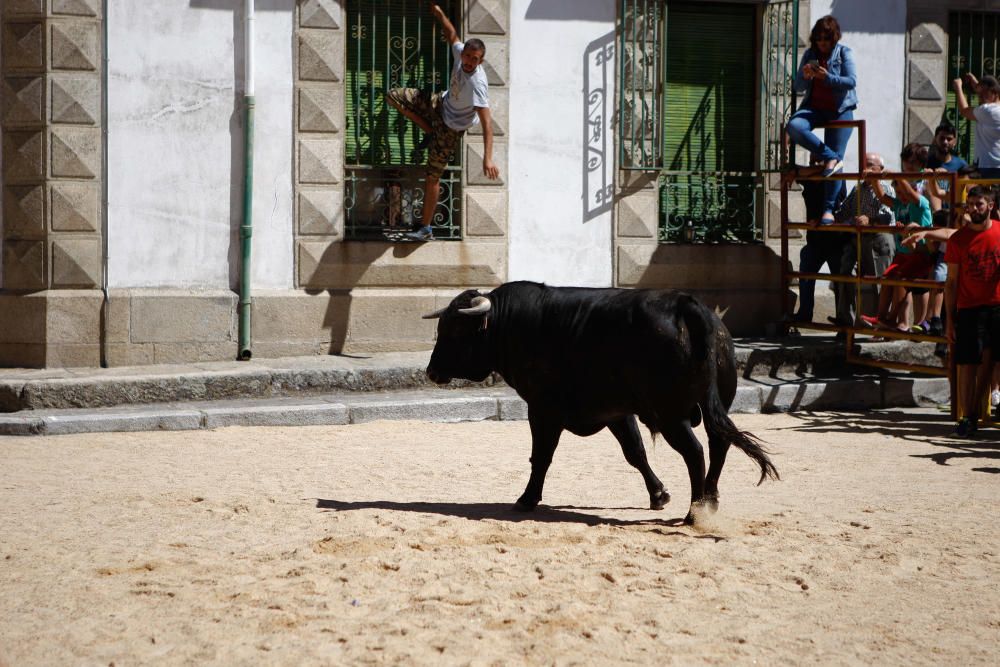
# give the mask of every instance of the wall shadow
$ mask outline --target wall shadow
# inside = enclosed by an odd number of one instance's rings
[[[597,21],[601,22],[613,20],[616,12],[617,0],[574,0],[570,3],[563,0],[532,0],[525,14],[525,18],[529,20],[556,20]]]
[[[878,10],[873,11],[873,4],[868,0],[832,0],[831,13],[838,21],[843,32],[883,34],[903,34],[906,30],[907,0],[881,0],[878,4]],[[821,16],[813,15],[813,22]],[[902,17],[901,21],[893,20],[897,17]]]
[[[612,125],[614,98],[616,32],[613,30],[588,44],[583,56],[584,91],[583,100],[583,141],[582,180],[584,207],[583,223],[611,211],[614,199],[614,143],[612,139]]]
[[[773,336],[775,326],[782,319],[782,299],[794,304],[795,293],[788,287],[781,285],[781,255],[773,248],[764,244],[677,244],[658,244],[644,264],[638,277],[633,279],[619,260],[618,272],[623,285],[638,288],[676,289],[690,293],[703,301],[709,308],[727,310],[724,322],[735,337]]]

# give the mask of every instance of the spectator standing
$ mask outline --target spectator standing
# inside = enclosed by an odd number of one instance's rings
[[[813,158],[822,160],[824,167],[822,175],[829,176],[842,171],[844,155],[852,128],[825,128],[823,142],[813,132],[814,128],[835,121],[853,120],[853,112],[858,103],[856,93],[856,70],[853,52],[850,48],[840,43],[841,31],[839,24],[832,15],[821,17],[815,24],[810,34],[810,46],[804,53],[795,77],[795,90],[806,93],[801,106],[789,120],[787,127],[788,134],[795,143],[809,151]],[[828,224],[834,221],[834,212],[840,185],[838,181],[828,181],[821,221]]]
[[[959,112],[964,118],[976,122],[975,131],[975,155],[979,173],[984,178],[1000,178],[1000,83],[994,76],[985,76],[979,81],[973,74],[968,73],[965,78],[977,93],[980,103],[973,108],[969,104],[963,90],[962,79],[958,78],[953,80]]]
[[[872,181],[866,180],[855,186],[836,210],[835,219],[838,224],[889,226],[896,222],[892,209],[881,201]],[[857,246],[853,239],[844,246],[840,274],[850,275],[856,263],[861,276],[881,276],[891,264],[895,251],[893,235],[887,232],[861,234],[861,259],[857,258]],[[843,326],[854,326],[857,320],[856,290],[853,284],[840,283],[837,315],[835,324]],[[866,153],[865,158],[865,174],[877,174],[884,171],[884,159],[876,153]],[[878,303],[879,291],[876,285],[862,286],[863,293],[868,290],[872,300],[871,309]],[[881,183],[882,192],[891,197],[895,197],[895,191],[889,183]]]
[[[934,137],[931,144],[927,162],[927,168],[932,169],[942,168],[951,173],[956,173],[969,165],[966,161],[953,153],[957,142],[957,129],[950,122],[944,121],[936,128]]]
[[[981,398],[990,387],[996,351],[1000,351],[1000,223],[991,219],[990,211],[995,207],[994,193],[987,188],[976,186],[968,191],[966,203],[966,225],[950,236],[945,258],[948,265],[948,277],[945,290],[947,336],[955,345],[955,362],[958,367],[958,392],[963,412],[955,434],[961,437],[972,437],[977,429]]]
[[[799,272],[818,273],[826,263],[831,273],[839,273],[846,240],[844,233],[807,230],[805,243],[800,252]],[[826,183],[822,181],[804,179],[801,183],[802,195],[806,208],[807,225],[822,226],[821,219],[825,199]],[[799,310],[792,318],[797,322],[812,322],[814,317],[815,295],[815,280],[799,279]],[[792,180],[800,176],[815,176],[822,172],[824,166],[816,159],[817,164],[787,173],[786,178]],[[843,181],[835,181],[839,189],[838,202],[843,200],[844,185]],[[840,293],[835,288],[835,302],[839,308]]]

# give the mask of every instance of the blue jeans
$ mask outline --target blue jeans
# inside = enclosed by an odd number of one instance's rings
[[[842,234],[826,232],[818,232],[814,235],[819,237],[807,242],[801,249],[800,256],[799,271],[805,273],[819,273],[824,264],[828,266],[831,274],[837,274],[841,272],[841,266],[846,240]],[[794,318],[800,321],[812,321],[814,313],[815,297],[815,281],[810,279],[799,279],[799,309]],[[834,283],[836,310],[839,318],[840,304],[838,287],[841,283]]]
[[[821,111],[805,107],[799,110],[788,120],[787,131],[793,142],[806,149],[813,155],[823,160],[843,160],[848,142],[853,128],[824,128],[824,141],[821,141],[812,131],[815,127],[832,121],[853,120],[853,109],[849,109],[839,114],[835,111]],[[834,212],[837,194],[841,186],[840,181],[827,181],[826,186],[826,198],[824,204],[824,212]]]

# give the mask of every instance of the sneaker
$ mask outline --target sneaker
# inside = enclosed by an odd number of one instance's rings
[[[842,172],[844,167],[844,163],[842,160],[838,160],[834,161],[832,160],[827,162],[828,166],[820,173],[824,177],[828,177],[834,174]],[[830,165],[831,161],[834,164]]]
[[[930,329],[930,325],[928,321],[924,321],[920,323],[912,326],[909,330],[913,333],[920,334],[927,334]]]
[[[412,240],[419,241],[430,241],[434,240],[433,232],[431,227],[421,227],[418,231],[406,234],[406,237]]]
[[[990,402],[991,406],[996,407],[1000,404],[1000,390],[996,389],[991,391]]]
[[[879,325],[879,319],[875,316],[861,315],[860,318],[864,326],[871,328],[877,328]]]
[[[929,328],[928,330],[930,335],[939,336],[943,335],[943,326],[942,322],[940,318],[932,318],[929,322]]]
[[[936,343],[934,350],[934,355],[938,357],[943,359],[947,356],[948,348],[947,344],[943,343]]]
[[[977,424],[970,418],[965,416],[957,425],[955,431],[955,436],[962,438],[969,438],[975,436],[977,429]]]

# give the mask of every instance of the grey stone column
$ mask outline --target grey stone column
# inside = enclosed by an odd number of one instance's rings
[[[948,48],[948,19],[949,5],[958,5],[951,9],[978,9],[981,2],[930,2],[926,0],[910,0],[907,7],[906,72],[906,123],[905,134],[906,142],[929,143],[933,138],[935,129],[942,117],[949,85],[947,60]]]
[[[99,357],[96,317],[89,306],[54,307],[63,297],[75,296],[93,305],[94,293],[78,294],[78,290],[93,290],[101,285],[102,260],[101,215],[102,140],[101,131],[101,69],[102,65],[101,0],[4,0],[2,7],[2,39],[0,99],[0,124],[3,136],[3,291],[4,307],[17,307],[28,319],[0,325],[0,363],[28,365],[96,364]],[[50,290],[72,290],[74,294],[55,294]]]

